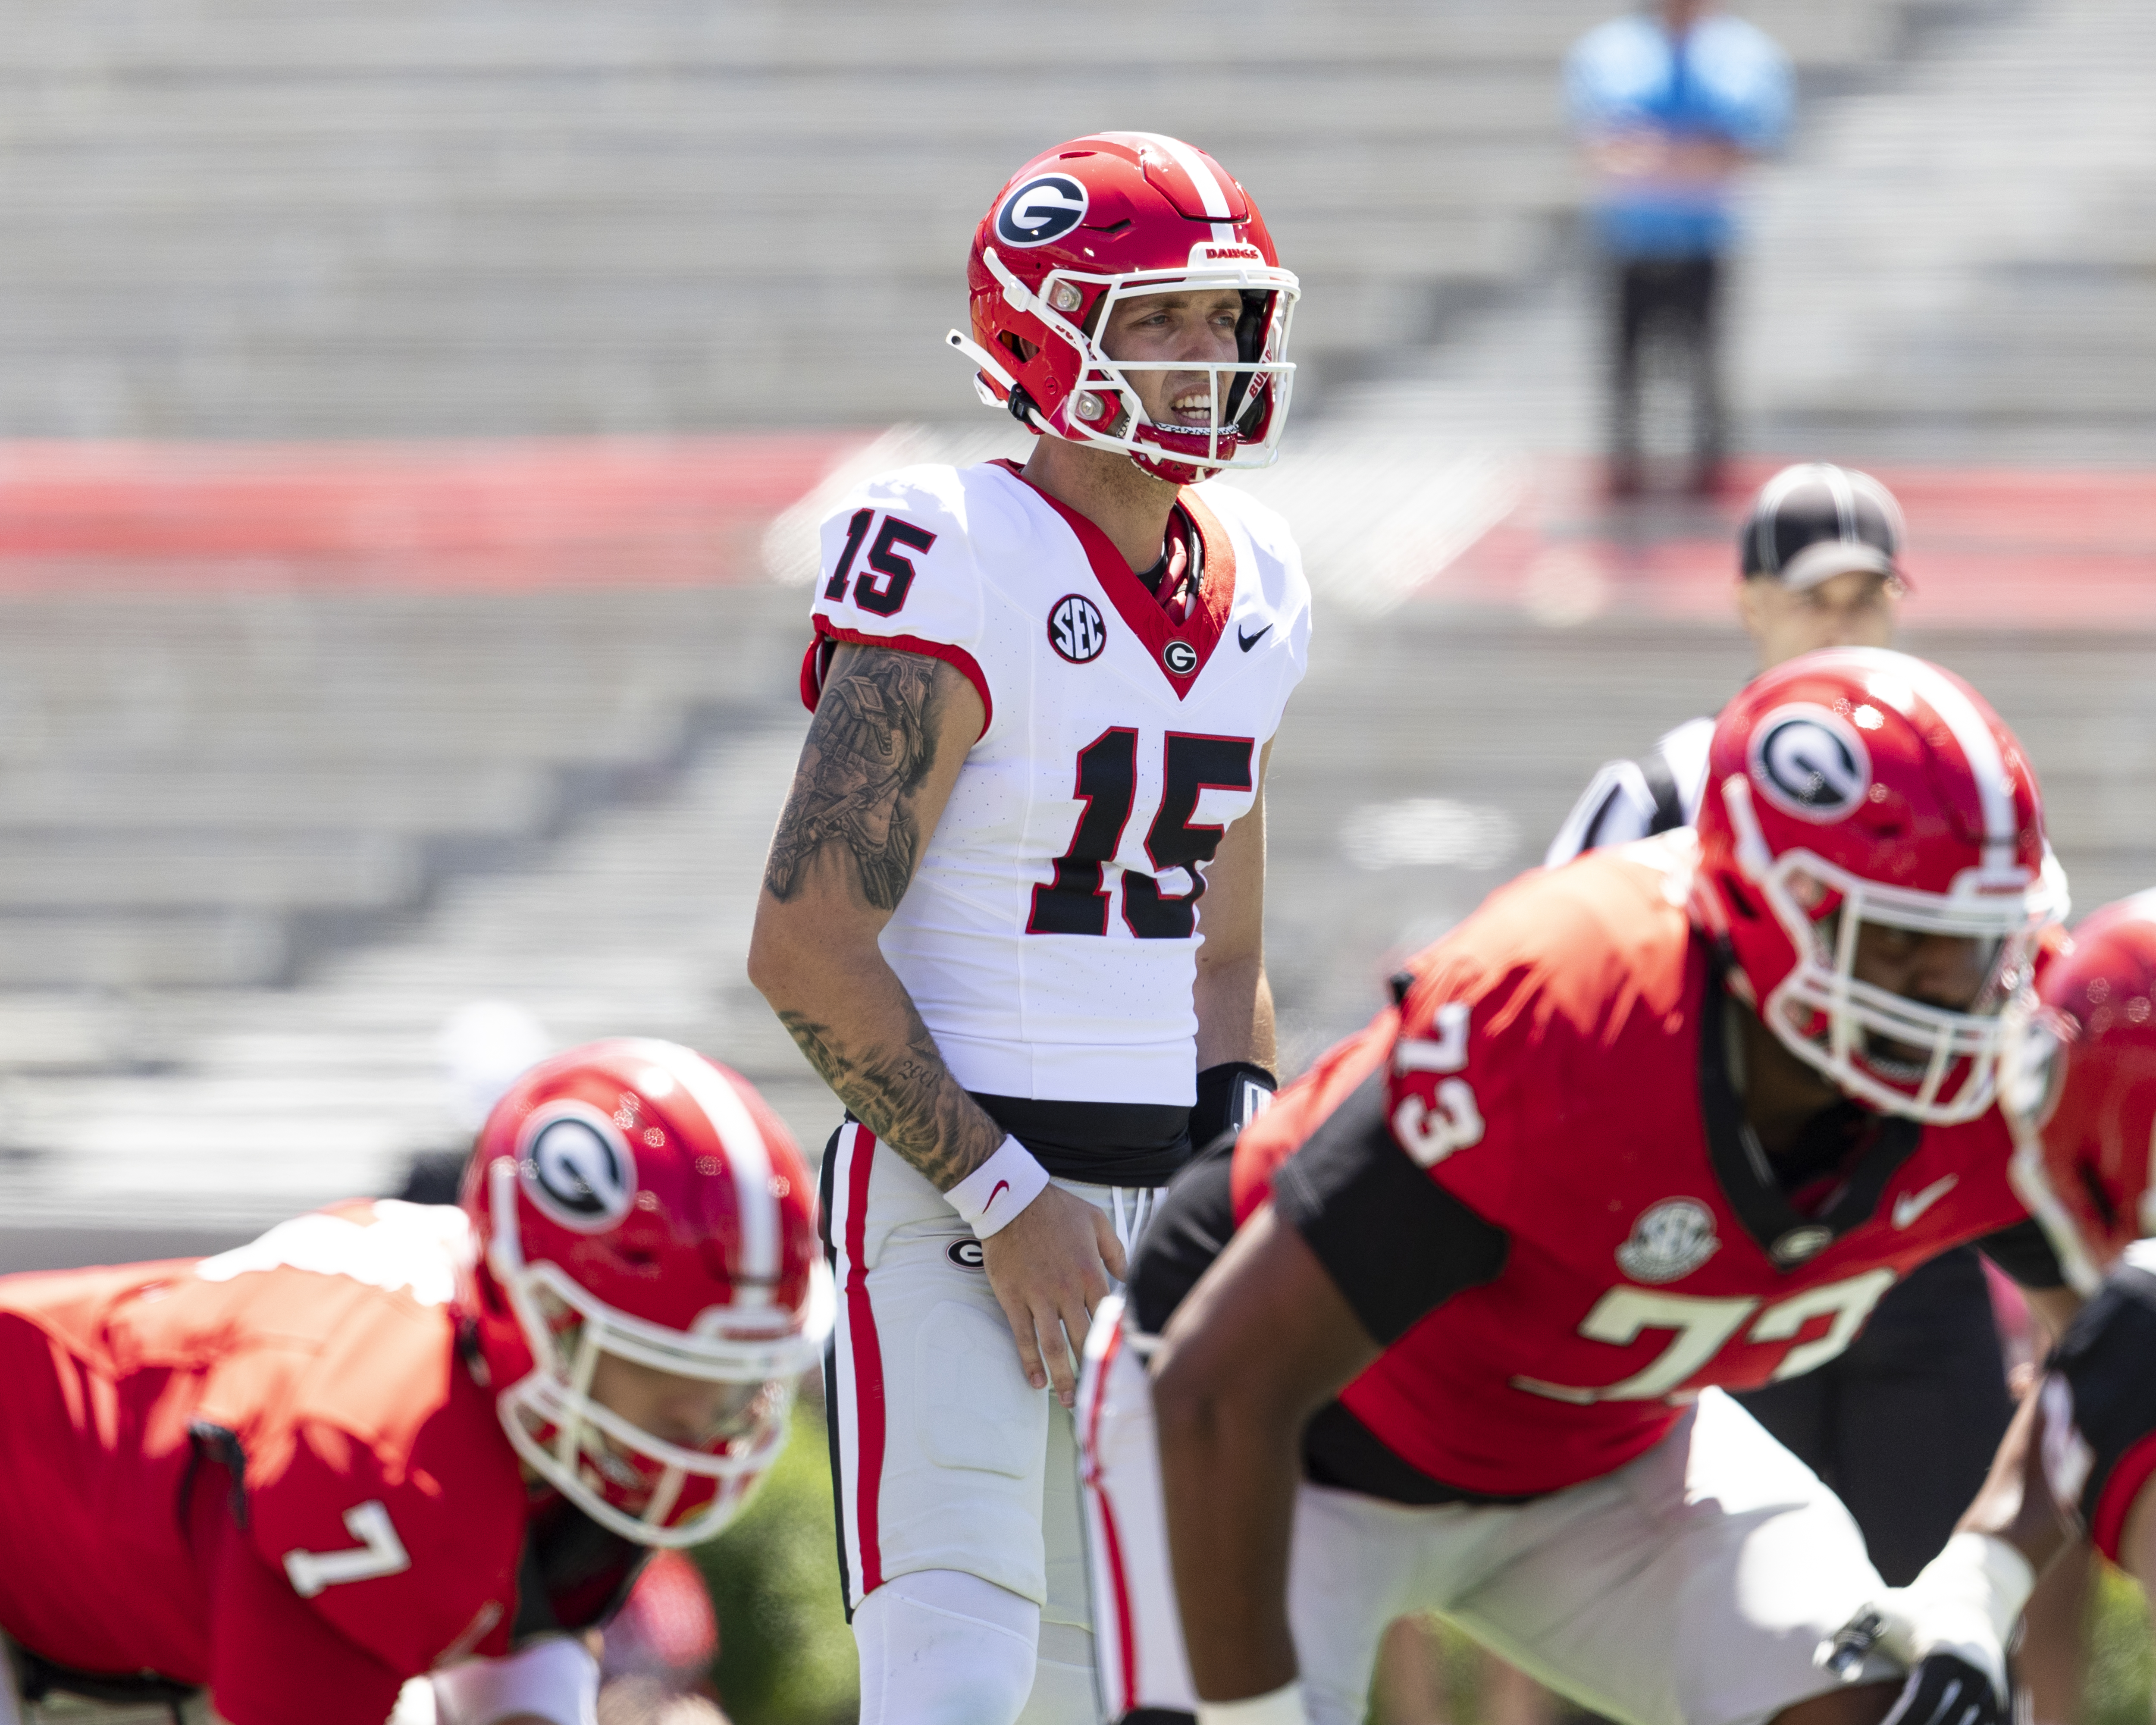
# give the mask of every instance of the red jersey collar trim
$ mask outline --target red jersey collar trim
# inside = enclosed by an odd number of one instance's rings
[[[1197,602],[1181,626],[1173,623],[1158,598],[1140,580],[1102,530],[1092,521],[1028,480],[1016,461],[1000,459],[993,462],[1050,506],[1071,529],[1087,557],[1096,582],[1180,700],[1187,696],[1222,639],[1235,599],[1237,570],[1232,540],[1216,516],[1187,486],[1178,492],[1178,503],[1199,533],[1204,549],[1203,579]],[[1187,671],[1177,673],[1164,655],[1178,641],[1195,653]]]

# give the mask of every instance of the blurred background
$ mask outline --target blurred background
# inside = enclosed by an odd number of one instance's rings
[[[1787,139],[1737,172],[1721,321],[1727,459],[1705,485],[1656,480],[1686,449],[1684,393],[1648,377],[1639,494],[1613,496],[1604,460],[1606,280],[1584,213],[1595,186],[1568,125],[1561,65],[1614,0],[1222,0],[844,4],[835,0],[75,0],[65,8],[0,4],[0,1270],[216,1250],[321,1199],[420,1189],[456,1158],[492,1070],[552,1046],[615,1032],[676,1037],[740,1068],[819,1150],[837,1111],[742,975],[760,859],[806,719],[794,694],[814,521],[850,475],[904,460],[1023,454],[1024,433],[979,407],[941,334],[960,319],[969,233],[1007,174],[1058,138],[1106,127],[1172,131],[1209,149],[1250,188],[1303,288],[1287,458],[1249,481],[1297,527],[1319,598],[1312,670],[1274,757],[1270,959],[1290,1070],[1368,1014],[1386,971],[1535,860],[1594,767],[1722,702],[1751,665],[1733,615],[1733,529],[1753,486],[1787,459],[1837,459],[1877,471],[1909,513],[1907,644],[1966,674],[2019,731],[2046,782],[2056,846],[2087,908],[2156,877],[2156,13],[2127,0],[1753,0],[1733,9],[1776,39],[1795,68]],[[719,1573],[722,1691],[738,1719],[844,1717],[848,1703],[812,1435]],[[2117,1641],[2090,1717],[2148,1717],[2145,1654]]]

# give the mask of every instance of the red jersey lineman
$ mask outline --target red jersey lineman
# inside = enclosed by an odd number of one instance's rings
[[[362,1201],[298,1219],[221,1256],[0,1279],[0,1627],[15,1652],[26,1692],[170,1697],[202,1687],[231,1725],[383,1725],[406,1681],[431,1671],[447,1717],[588,1722],[598,1672],[572,1632],[603,1620],[627,1590],[648,1548],[706,1538],[735,1512],[783,1444],[793,1379],[814,1359],[823,1302],[805,1173],[783,1130],[741,1080],[670,1044],[598,1044],[542,1063],[511,1090],[485,1127],[459,1207]]]
[[[1844,1645],[1883,1645],[1907,1658],[1948,1652],[1994,1673],[2038,1575],[2063,1553],[2091,1544],[2148,1587],[2156,1583],[2156,1245],[2144,1237],[2156,1220],[2156,891],[2144,893],[2092,913],[2044,972],[2032,1010],[2016,1018],[2002,1062],[2002,1104],[2016,1137],[2014,1179],[2052,1239],[2067,1276],[2088,1301],[2052,1353],[2039,1392],[2025,1398],[1995,1457],[1991,1475],[1944,1549],[1907,1588],[1892,1590],[1842,1632]]]
[[[1862,649],[1812,655],[1763,675],[1718,721],[1700,828],[1530,875],[1496,895],[1397,982],[1399,1004],[1327,1056],[1243,1135],[1231,1160],[1194,1168],[1164,1203],[1132,1278],[1139,1330],[1166,1329],[1153,1368],[1164,1505],[1189,1656],[1158,1648],[1146,1599],[1150,1481],[1127,1464],[1152,1443],[1122,1332],[1096,1327],[1086,1402],[1103,1573],[1129,1579],[1129,1646],[1108,1684],[1117,1702],[1263,1722],[1359,1718],[1378,1634],[1400,1612],[1435,1608],[1560,1693],[1620,1718],[1729,1725],[1790,1714],[1840,1681],[1812,1665],[1815,1646],[1880,1589],[1854,1524],[1833,1495],[1719,1390],[1795,1375],[1836,1355],[1897,1276],[1953,1243],[1980,1237],[2041,1286],[2061,1278],[2008,1178],[2010,1141],[1993,1104],[2000,1005],[2024,986],[2041,930],[2064,907],[2031,776],[2006,729],[1958,681],[1904,655]],[[1168,1321],[1168,1309],[1239,1224],[1235,1240]]]

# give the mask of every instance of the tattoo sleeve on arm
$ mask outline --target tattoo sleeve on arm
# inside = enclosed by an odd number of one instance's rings
[[[1001,1142],[1000,1130],[969,1130],[980,1111],[950,1076],[924,1024],[911,1012],[908,1040],[902,1050],[855,1058],[839,1049],[829,1026],[812,1021],[799,1011],[783,1010],[778,1018],[819,1075],[872,1132],[942,1191],[965,1178]]]
[[[850,870],[850,882],[864,904],[881,911],[895,910],[911,879],[922,840],[911,799],[934,763],[939,700],[935,680],[939,662],[908,651],[865,650],[827,687],[811,724],[803,757],[771,847],[763,884],[782,902],[798,893],[813,865],[828,851]]]
[[[886,916],[896,909],[911,884],[926,838],[917,807],[920,793],[936,768],[939,726],[951,717],[946,705],[947,668],[925,655],[883,648],[848,649],[819,701],[766,866],[764,888],[780,904],[800,901],[811,916],[824,893]],[[1003,1133],[952,1076],[927,1026],[895,978],[886,976],[887,988],[849,989],[850,999],[824,1004],[774,1001],[779,1019],[820,1076],[875,1134],[942,1190],[949,1189],[995,1150]]]

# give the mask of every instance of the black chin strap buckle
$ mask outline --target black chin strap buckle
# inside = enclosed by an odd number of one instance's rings
[[[1035,429],[1033,416],[1037,410],[1036,404],[1024,388],[1014,384],[1009,392],[1006,404],[1012,418],[1029,429]]]

